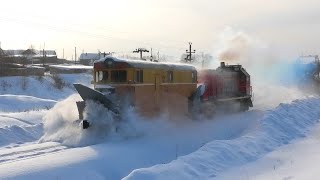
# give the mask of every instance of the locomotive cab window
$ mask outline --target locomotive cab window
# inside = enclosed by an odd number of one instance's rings
[[[127,71],[123,70],[114,70],[112,71],[111,72],[111,82],[126,82],[127,80]]]
[[[171,82],[169,83],[173,82],[173,71],[168,71],[167,74],[167,82]]]
[[[107,82],[108,80],[108,71],[97,71],[96,74],[96,79],[95,77],[96,81],[97,82]]]
[[[196,72],[192,72],[192,83],[196,83],[197,81],[197,76]]]
[[[138,83],[143,83],[143,70],[136,70],[135,75],[135,82]]]

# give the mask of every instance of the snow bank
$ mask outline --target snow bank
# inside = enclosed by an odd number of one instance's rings
[[[319,179],[320,175],[319,168],[320,156],[319,152],[320,146],[319,140],[320,130],[320,122],[309,131],[306,138],[298,139],[287,145],[282,146],[264,156],[256,161],[249,163],[239,167],[232,168],[229,170],[220,174],[216,179],[227,180],[246,180],[250,179],[259,180],[267,180],[271,179],[294,180],[292,179],[310,180]]]
[[[48,111],[44,110],[43,110],[41,111],[16,112],[12,113],[0,113],[0,146],[9,145],[7,144],[23,143],[38,140],[43,134],[42,118],[45,113]]]
[[[14,125],[1,128],[0,129],[0,146],[17,143],[23,143],[38,140],[42,135],[43,131],[42,124],[36,124],[38,125],[20,126]]]
[[[232,140],[216,140],[206,144],[198,150],[188,155],[180,157],[178,159],[166,164],[161,164],[146,168],[137,169],[132,172],[126,177],[123,179],[201,179],[214,178],[221,172],[233,167],[241,165],[255,160],[267,153],[282,145],[286,144],[293,139],[303,137],[308,129],[319,120],[320,114],[320,110],[318,107],[320,104],[320,98],[310,98],[305,100],[298,100],[294,101],[290,104],[281,104],[275,109],[266,113],[264,117],[260,120],[259,125],[256,130],[251,131],[247,134]]]
[[[0,108],[0,112],[17,112],[35,110],[46,109],[50,109],[56,102],[56,101],[48,99],[44,99],[38,98],[32,96],[18,95],[0,95],[0,103],[1,101]]]
[[[24,95],[28,96],[32,96],[44,99],[60,100],[65,98],[76,92],[72,85],[74,83],[80,83],[89,86],[92,79],[92,74],[82,73],[84,74],[63,74],[57,75],[62,79],[64,83],[64,87],[62,89],[58,89],[55,87],[55,83],[51,75],[46,75],[42,77],[38,76],[18,77],[20,76],[12,77],[0,77],[0,94]]]
[[[93,68],[93,66],[79,65],[80,64],[76,65],[65,64],[63,65],[49,65],[49,67],[52,67],[60,69],[73,70],[75,69],[80,70],[92,70]]]

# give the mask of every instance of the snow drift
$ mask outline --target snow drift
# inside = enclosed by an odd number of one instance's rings
[[[11,126],[5,126],[7,127],[0,128],[0,146],[8,145],[9,144],[30,142],[31,141],[35,141],[39,139],[42,136],[43,130],[41,123],[36,125],[31,125],[22,127],[20,126],[15,125]]]
[[[311,99],[293,101],[291,104],[281,104],[275,109],[266,113],[264,117],[259,121],[259,126],[254,130],[238,138],[231,140],[218,140],[210,142],[206,144],[198,150],[188,155],[180,157],[178,159],[166,164],[162,164],[146,168],[136,169],[126,177],[123,179],[172,179],[174,176],[174,179],[205,179],[217,177],[219,173],[228,169],[229,168],[241,165],[245,163],[253,161],[259,158],[263,155],[282,145],[289,143],[293,139],[303,137],[310,127],[319,121],[320,115],[320,109],[316,107],[320,105],[320,98],[309,98]]]
[[[13,112],[11,111],[17,112],[34,110],[47,109],[51,109],[56,102],[56,101],[48,99],[44,99],[38,98],[32,96],[18,95],[12,95],[8,94],[6,95],[0,95],[0,103],[1,101],[0,107],[0,111],[5,112]]]

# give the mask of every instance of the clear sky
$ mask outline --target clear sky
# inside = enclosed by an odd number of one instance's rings
[[[289,56],[297,56],[302,53],[320,54],[319,45],[320,35],[320,0],[314,0],[196,0],[107,0],[80,0],[76,1],[66,0],[5,0],[0,2],[0,40],[2,49],[27,49],[31,44],[37,49],[56,49],[60,58],[62,55],[62,48],[65,52],[65,57],[71,58],[75,46],[79,53],[83,52],[111,51],[127,53],[139,47],[152,48],[168,55],[180,56],[188,46],[187,42],[192,41],[195,48],[200,52],[213,53],[219,44],[226,29],[231,28],[235,32],[242,32],[249,36],[262,42],[269,47],[275,48],[282,53]]]

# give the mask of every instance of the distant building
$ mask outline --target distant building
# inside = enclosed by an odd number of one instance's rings
[[[36,54],[37,56],[37,54],[34,50],[30,49],[28,49],[24,51],[21,53],[22,56],[27,58],[27,60],[32,60],[33,59]]]
[[[57,55],[55,51],[53,50],[37,50],[31,49],[23,50],[19,49],[21,50],[2,50],[3,54],[3,58],[4,56],[6,60],[6,62],[11,63],[9,62],[16,63],[28,64],[33,63],[57,63]]]
[[[98,60],[108,55],[110,55],[110,53],[82,53],[80,56],[79,60],[80,64],[87,65],[93,65],[93,62],[96,60]]]
[[[92,73],[93,69],[93,67],[92,66],[80,65],[62,64],[58,65],[49,65],[49,68],[50,74],[67,74],[84,73]]]
[[[43,76],[45,72],[45,68],[43,67],[27,65],[28,66],[23,66],[19,64],[9,63],[2,63],[1,61],[0,72],[0,77],[5,76]]]
[[[4,51],[0,48],[0,57],[3,57],[5,55]]]

